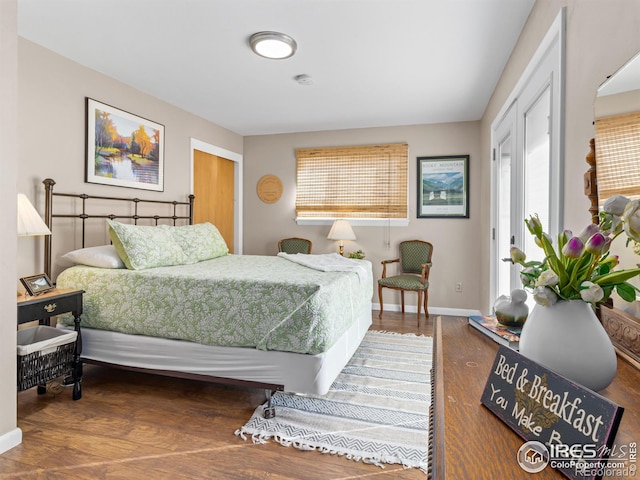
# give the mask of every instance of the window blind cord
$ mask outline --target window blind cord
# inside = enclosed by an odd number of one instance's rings
[[[391,240],[390,242],[391,226],[391,201],[389,195],[387,198],[387,220],[383,235],[383,246],[386,250],[390,250]],[[387,173],[386,177],[387,181],[387,192],[389,192],[391,187],[391,157],[387,154]]]

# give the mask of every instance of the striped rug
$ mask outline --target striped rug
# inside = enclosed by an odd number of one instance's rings
[[[265,405],[258,407],[248,422],[234,434],[246,440],[249,434],[254,443],[265,443],[268,439],[303,450],[312,450],[345,456],[350,459],[378,465],[386,464],[401,464],[408,468],[418,468],[426,473],[428,466],[428,430],[431,387],[430,380],[432,357],[432,337],[369,331],[352,358],[335,381],[327,394],[322,396],[300,395],[276,392],[271,400],[276,409],[276,418],[264,419],[262,413]]]

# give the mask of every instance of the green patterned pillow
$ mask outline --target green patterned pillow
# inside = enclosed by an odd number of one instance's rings
[[[188,263],[186,255],[169,230],[152,226],[141,226],[125,224],[110,220],[106,220],[109,227],[109,232],[113,245],[128,269],[137,270],[163,266],[179,265]]]
[[[205,260],[220,257],[228,254],[229,250],[224,239],[217,228],[208,222],[198,224],[173,227],[169,226],[162,227],[171,231],[176,241],[182,248],[187,258],[187,263],[196,263]]]

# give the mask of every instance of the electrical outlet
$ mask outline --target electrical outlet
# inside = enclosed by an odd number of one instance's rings
[[[462,282],[457,282],[455,286],[455,291],[458,292],[462,292]]]

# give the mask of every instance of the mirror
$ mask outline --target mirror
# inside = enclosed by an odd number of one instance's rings
[[[607,197],[617,194],[621,194],[631,198],[637,198],[640,190],[640,159],[637,148],[640,148],[640,53],[638,53],[602,84],[596,93],[594,108],[596,130],[595,147],[597,186],[600,206]],[[624,268],[634,268],[640,261],[640,257],[634,253],[631,247],[625,248],[623,242],[618,241],[613,243],[611,250],[620,257],[620,265]],[[616,305],[630,313],[640,317],[640,302],[633,302],[637,305]],[[605,170],[612,168],[618,168],[617,174],[607,174]],[[636,277],[631,283],[640,287],[640,281]]]
[[[633,190],[640,191],[640,173],[633,179],[627,178],[626,172],[635,172],[640,170],[638,162],[640,145],[640,51],[612,75],[597,89],[594,107],[594,112],[596,136],[596,162],[598,166],[598,186],[600,196],[607,197],[617,194],[633,197]],[[603,185],[601,174],[607,174],[599,168],[600,163],[606,168],[605,162],[613,162],[621,171],[625,172],[624,181],[632,182],[625,190],[617,191],[612,184]],[[601,197],[600,206],[604,202]],[[625,162],[623,167],[620,162]]]
[[[632,58],[616,72],[607,79],[597,90],[594,111],[596,120],[600,118],[637,111],[640,111],[640,52]]]

